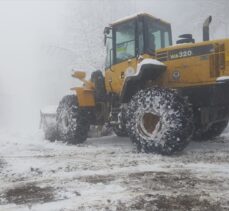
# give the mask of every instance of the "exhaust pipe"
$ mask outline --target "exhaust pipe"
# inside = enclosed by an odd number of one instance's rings
[[[212,20],[212,16],[209,16],[205,21],[203,25],[203,41],[208,41],[209,39],[209,26]]]

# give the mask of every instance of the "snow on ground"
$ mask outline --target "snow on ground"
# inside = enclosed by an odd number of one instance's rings
[[[51,143],[43,139],[41,131],[31,135],[12,134],[6,131],[0,131],[0,141],[1,145],[0,156],[0,211],[62,211],[85,210],[183,210],[229,210],[229,130],[217,139],[201,143],[193,142],[181,154],[171,157],[149,154],[137,153],[128,138],[119,138],[114,136],[88,139],[85,143],[79,146],[70,146],[60,142]]]

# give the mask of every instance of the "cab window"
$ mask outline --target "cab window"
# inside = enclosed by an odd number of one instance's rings
[[[147,50],[150,52],[154,52],[158,49],[167,47],[171,45],[171,41],[170,36],[171,38],[170,31],[170,26],[164,24],[160,22],[154,20],[148,19],[147,22],[147,29],[148,45]]]
[[[115,36],[116,37],[115,44],[115,57],[116,63],[119,63],[125,60],[135,57],[135,21],[131,21],[131,22],[124,23],[116,27]]]
[[[144,53],[144,32],[143,21],[139,21],[138,24],[138,54],[140,55]]]

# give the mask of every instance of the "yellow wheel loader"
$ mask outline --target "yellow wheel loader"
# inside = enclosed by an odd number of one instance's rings
[[[170,24],[148,14],[143,13],[115,21],[104,29],[104,41],[106,48],[106,62],[104,71],[98,70],[92,73],[90,80],[86,80],[86,71],[75,71],[72,76],[82,81],[84,86],[73,88],[73,95],[65,96],[61,101],[57,109],[55,135],[57,139],[73,144],[81,143],[86,140],[90,125],[100,125],[109,124],[118,136],[128,136],[137,147],[139,151],[169,155],[176,153],[184,149],[191,139],[204,140],[216,137],[227,127],[229,116],[229,39],[209,41],[209,25],[211,21],[211,15],[203,24],[203,42],[196,43],[191,34],[183,34],[173,46],[171,28]]]

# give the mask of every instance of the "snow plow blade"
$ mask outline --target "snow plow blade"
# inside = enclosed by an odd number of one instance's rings
[[[42,129],[44,133],[45,137],[45,139],[52,141],[55,141],[57,138],[56,121],[56,114],[57,106],[48,106],[43,109],[41,109],[40,114],[40,129]]]

